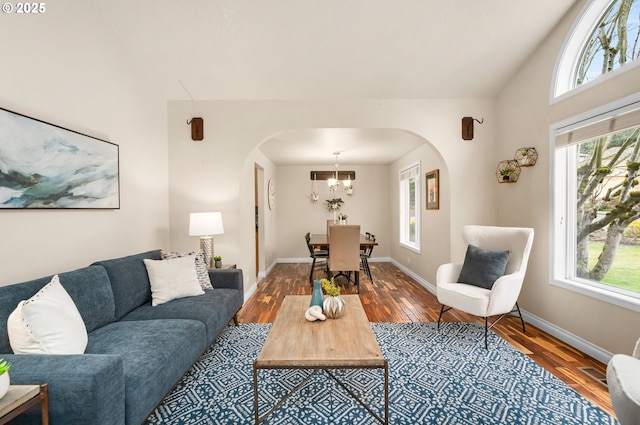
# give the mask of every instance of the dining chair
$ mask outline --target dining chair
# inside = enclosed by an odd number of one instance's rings
[[[370,246],[366,246],[361,248],[360,255],[361,263],[361,267],[371,282],[373,283],[372,274],[369,266],[368,259],[371,257],[374,246],[372,245]]]
[[[346,277],[348,281],[352,281],[356,287],[358,294],[359,292],[360,250],[360,225],[330,225],[329,242],[329,252],[328,265],[329,275],[335,278],[342,275]],[[354,281],[350,279],[352,271],[355,275]]]
[[[309,244],[310,240],[310,231],[305,236],[306,245],[307,245],[312,262],[309,278],[310,283],[313,284],[313,275],[315,270],[320,267],[324,270],[328,269],[327,268],[328,250],[320,249],[315,248]]]
[[[327,231],[326,230],[327,236],[327,238],[329,238],[330,232],[330,226],[337,225],[337,222],[332,219],[328,219],[327,222],[327,227],[326,225]]]
[[[463,228],[463,239],[468,245],[464,263],[446,263],[438,268],[436,278],[436,292],[438,300],[442,304],[438,322],[438,330],[443,313],[453,308],[484,318],[484,332],[485,348],[488,348],[487,335],[489,330],[507,314],[518,313],[524,333],[525,324],[517,302],[523,283],[534,236],[534,229],[528,228],[468,225]],[[490,316],[499,316],[490,326],[487,322]]]

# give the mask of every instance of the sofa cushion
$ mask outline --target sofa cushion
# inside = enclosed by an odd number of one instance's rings
[[[152,305],[156,306],[176,299],[193,296],[201,295],[204,293],[198,281],[195,268],[195,255],[188,256],[164,260],[155,260],[145,259],[143,260],[147,270],[150,282],[152,295]]]
[[[470,244],[468,247],[462,269],[457,282],[476,286],[487,289],[491,289],[495,281],[505,273],[509,255],[509,251],[496,251],[480,248]]]
[[[60,283],[58,275],[55,275],[50,282],[31,298],[21,301],[8,320],[8,330],[11,346],[15,354],[82,354],[87,344],[87,332],[81,316],[72,299]]]
[[[107,272],[103,267],[91,266],[59,274],[60,282],[70,296],[81,315],[88,333],[99,327],[115,321],[115,308],[113,294]],[[34,280],[12,285],[0,286],[0,353],[8,353],[12,352],[9,341],[7,329],[7,320],[20,301],[30,298],[51,281],[52,275]]]
[[[161,260],[161,250],[156,250],[114,259],[99,261],[92,265],[99,265],[105,268],[110,279],[115,305],[115,317],[117,321],[126,314],[142,304],[150,301],[151,297],[150,283],[148,277],[146,268],[143,262],[144,259],[148,259]]]
[[[186,253],[172,252],[166,253],[162,252],[162,259],[169,259],[178,258],[190,255],[195,255],[195,264],[197,277],[199,282],[202,289],[213,289],[208,271],[208,268],[205,262],[204,257],[204,253],[202,250]]]
[[[241,308],[243,297],[238,290],[225,288],[205,291],[204,295],[174,300],[168,303],[153,307],[149,302],[134,310],[122,318],[123,321],[131,321],[161,319],[191,319],[200,321],[205,324],[208,344],[212,342],[222,330],[237,311]]]
[[[117,355],[122,358],[125,383],[125,415],[127,424],[141,424],[158,403],[171,389],[190,366],[207,347],[204,323],[192,320],[148,320],[115,322],[97,330],[90,334],[86,353]]]

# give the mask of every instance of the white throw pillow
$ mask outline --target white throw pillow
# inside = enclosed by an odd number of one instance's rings
[[[156,306],[175,299],[191,296],[195,296],[204,294],[197,277],[195,266],[195,255],[189,255],[183,257],[164,260],[155,260],[145,259],[143,260],[147,270],[150,282],[152,295],[152,306]]]
[[[52,280],[30,299],[21,301],[9,317],[7,323],[10,344],[15,354],[83,354],[86,348],[88,340],[86,328],[82,318],[74,302],[67,292],[60,283],[58,275],[55,275]]]
[[[213,289],[211,281],[209,275],[207,266],[204,260],[204,252],[201,250],[187,253],[183,253],[173,252],[166,253],[162,252],[162,258],[163,260],[183,257],[189,255],[195,255],[195,265],[197,277],[199,282],[202,289]]]

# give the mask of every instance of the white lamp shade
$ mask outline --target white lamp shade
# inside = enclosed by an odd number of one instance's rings
[[[216,235],[225,233],[224,231],[221,212],[204,212],[202,213],[191,213],[190,216],[189,235],[193,236]]]

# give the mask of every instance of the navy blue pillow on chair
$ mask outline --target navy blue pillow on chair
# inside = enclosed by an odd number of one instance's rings
[[[495,281],[500,277],[504,275],[509,255],[509,251],[494,251],[480,248],[469,244],[466,254],[462,269],[458,279],[458,283],[464,283],[480,287],[487,289],[491,289]]]

